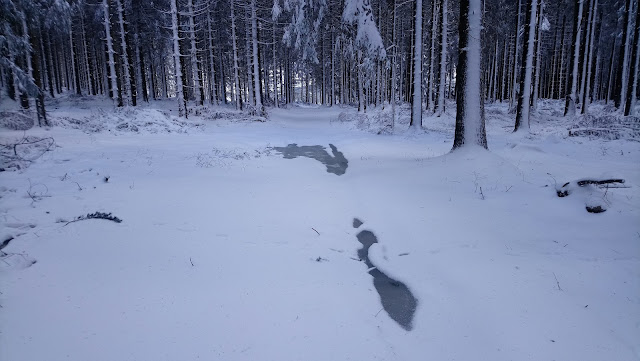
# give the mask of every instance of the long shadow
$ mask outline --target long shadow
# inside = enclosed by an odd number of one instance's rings
[[[348,166],[348,160],[344,157],[343,153],[338,151],[336,146],[329,144],[332,151],[333,156],[326,151],[326,148],[320,145],[304,146],[299,146],[295,144],[290,144],[285,147],[273,147],[273,149],[281,153],[285,159],[292,159],[298,157],[306,157],[314,159],[322,163],[326,166],[327,172],[342,176],[345,173]]]
[[[412,323],[414,314],[417,306],[417,301],[407,286],[403,283],[391,278],[381,271],[376,268],[370,260],[368,256],[369,249],[374,243],[378,243],[377,237],[370,231],[364,230],[357,234],[357,239],[364,246],[357,251],[359,258],[364,261],[369,270],[368,272],[373,278],[374,285],[380,297],[383,308],[391,318],[406,330],[410,331],[413,327]],[[363,223],[356,218],[353,223],[354,228],[358,228]]]

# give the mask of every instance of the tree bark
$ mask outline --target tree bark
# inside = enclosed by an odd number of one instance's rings
[[[569,74],[569,81],[570,85],[569,94],[567,94],[564,115],[567,116],[574,116],[576,112],[576,98],[578,74],[580,49],[581,33],[582,24],[583,2],[587,0],[576,0],[577,11],[575,11],[573,30],[572,53],[573,60],[572,61],[571,71]]]
[[[528,0],[525,27],[524,33],[523,56],[521,70],[521,74],[520,93],[518,99],[517,111],[514,132],[521,130],[529,131],[530,127],[529,121],[530,113],[531,86],[535,36],[537,4],[537,0]]]
[[[182,73],[180,46],[179,30],[178,28],[179,24],[178,17],[177,0],[171,0],[171,10],[173,42],[173,52],[175,71],[176,94],[179,110],[179,116],[183,116],[188,117],[188,113],[184,96]]]
[[[460,18],[458,26],[459,40],[456,92],[457,96],[457,108],[455,132],[453,150],[466,146],[479,146],[487,149],[483,101],[481,94],[481,45],[482,11],[481,0],[460,0]]]
[[[413,93],[411,111],[411,120],[410,127],[414,129],[418,129],[422,127],[422,0],[416,0],[414,33],[413,82]]]

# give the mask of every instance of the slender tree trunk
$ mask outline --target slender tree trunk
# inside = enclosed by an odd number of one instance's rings
[[[610,58],[609,65],[608,86],[606,100],[605,102],[607,103],[611,100],[613,89],[613,85],[615,81],[615,77],[614,79],[615,73],[614,74],[615,66],[614,68],[615,60],[615,55],[616,43],[618,42],[614,42],[614,44],[612,48],[612,52]]]
[[[442,0],[441,32],[441,41],[440,64],[438,90],[438,98],[436,112],[437,116],[441,116],[445,110],[445,102],[446,70],[447,48],[448,43],[447,39],[448,21],[448,8],[447,4],[448,0]]]
[[[531,90],[532,72],[534,52],[537,4],[537,0],[528,0],[527,10],[524,34],[523,55],[521,73],[520,93],[518,98],[518,102],[515,126],[514,131],[524,130],[529,132],[530,126],[529,122],[530,112],[530,102]]]
[[[272,30],[273,34],[272,39],[273,43],[272,48],[272,62],[273,60],[272,69],[273,86],[274,104],[275,108],[279,107],[278,99],[278,95],[277,78],[278,80],[277,72],[276,49],[276,45],[277,41],[276,36],[276,22],[274,21]]]
[[[247,98],[249,104],[255,107],[255,102],[253,84],[254,84],[253,80],[252,55],[252,41],[251,30],[252,28],[251,13],[249,8],[249,12],[246,16],[247,21],[245,21],[245,45],[246,71],[246,78]]]
[[[54,91],[55,69],[55,65],[53,59],[53,50],[50,38],[49,32],[44,32],[44,36],[46,37],[46,46],[48,62],[48,68],[47,72],[49,93],[52,98],[54,98]]]
[[[585,77],[585,87],[584,92],[582,95],[582,105],[581,114],[587,114],[590,101],[591,83],[591,79],[594,48],[596,22],[597,20],[597,14],[598,0],[591,0],[591,13],[590,24],[588,33],[589,33],[588,53],[589,54],[585,53],[586,56],[584,61],[587,65],[587,71]]]
[[[565,96],[564,92],[566,92],[566,87],[562,87],[565,83],[563,80],[563,74],[566,74],[565,69],[565,56],[566,58],[565,49],[565,35],[566,17],[563,16],[563,22],[561,40],[561,46],[560,64],[558,72],[558,98]]]
[[[540,0],[538,8],[538,22],[536,27],[537,31],[535,53],[535,74],[533,90],[532,103],[532,109],[534,112],[537,108],[537,103],[539,95],[540,87],[540,80],[542,67],[541,64],[541,58],[542,36],[542,26],[544,6],[544,0]]]
[[[238,58],[237,39],[235,21],[235,0],[230,0],[231,4],[231,21],[233,56],[234,78],[234,84],[235,88],[233,94],[234,92],[234,97],[236,109],[242,109],[242,99],[240,95],[240,85],[238,63]]]
[[[90,94],[95,95],[94,91],[93,84],[91,76],[90,66],[88,54],[88,49],[86,39],[86,35],[84,21],[84,13],[81,9],[80,13],[80,17],[81,23],[80,22],[81,30],[81,36],[83,48],[83,55],[86,66],[85,70],[86,72],[85,74],[87,82],[87,89]]]
[[[208,46],[209,59],[210,81],[209,87],[210,89],[210,100],[211,104],[218,104],[217,86],[216,82],[215,65],[214,50],[213,37],[212,26],[211,13],[208,9],[207,14]]]
[[[256,0],[251,0],[251,14],[252,50],[253,72],[254,85],[255,97],[255,105],[257,114],[261,115],[264,114],[264,108],[262,102],[260,87],[260,83],[258,49],[257,19]]]
[[[589,45],[592,26],[592,22],[591,22],[593,10],[593,0],[583,0],[588,2],[588,4],[585,13],[586,30],[584,36],[584,41],[582,53],[582,70],[580,80],[580,86],[578,96],[578,101],[583,109],[584,106],[584,95],[586,88],[587,78],[588,56],[590,49]],[[581,109],[581,113],[584,113],[585,110]]]
[[[414,55],[413,62],[414,60],[413,73],[413,94],[411,112],[411,122],[410,126],[414,129],[418,129],[422,127],[422,0],[416,0],[414,35]]]
[[[567,116],[574,116],[576,112],[576,98],[578,74],[581,37],[582,22],[583,2],[587,0],[576,0],[576,8],[578,9],[575,14],[573,29],[572,54],[573,60],[572,59],[571,71],[569,75],[570,88],[566,100],[564,115]]]
[[[429,58],[430,60],[429,65],[428,84],[427,97],[428,109],[431,113],[435,112],[435,91],[434,87],[435,75],[435,70],[436,46],[438,23],[439,17],[438,15],[439,9],[437,5],[439,3],[435,0],[432,0],[432,11],[431,42],[431,46],[429,50]]]
[[[70,47],[69,48],[71,64],[70,63],[71,71],[71,80],[70,89],[72,83],[76,94],[80,95],[82,94],[79,82],[79,75],[76,71],[75,47],[75,45],[73,38],[73,19],[70,20],[69,27],[69,43]]]
[[[501,83],[499,95],[500,101],[501,102],[504,100],[505,96],[505,90],[507,87],[508,65],[508,43],[507,39],[504,40],[503,55],[502,66],[501,79]]]
[[[177,0],[171,0],[171,9],[173,41],[173,52],[175,72],[176,94],[179,110],[179,116],[183,116],[188,117],[188,111],[186,107],[186,102],[184,97],[181,60],[179,31],[179,25],[177,4]]]
[[[397,39],[397,0],[394,0],[393,17],[392,41],[393,47],[392,53],[391,68],[391,90],[390,99],[392,110],[391,130],[393,130],[395,126],[396,118],[396,99],[397,94],[396,90],[397,64],[397,46],[398,48]]]
[[[124,23],[124,11],[121,0],[116,0],[116,4],[120,31],[121,49],[122,75],[123,74],[125,79],[122,79],[122,91],[123,95],[122,98],[124,106],[131,106],[132,102],[131,80],[129,58],[128,53],[127,55],[128,48],[126,40],[125,26]]]
[[[105,29],[108,58],[109,76],[111,84],[112,100],[113,98],[117,105],[122,105],[121,100],[118,99],[118,95],[117,78],[115,66],[114,53],[110,25],[109,15],[108,0],[103,0],[102,6],[104,13],[104,25]]]
[[[27,77],[28,77],[27,81],[29,84],[25,84],[26,104],[26,108],[29,108],[31,103],[29,99],[31,95],[28,89],[31,86],[29,85],[35,83],[33,72],[32,57],[31,50],[27,49],[25,52],[26,68]],[[26,16],[21,10],[19,16],[21,21],[23,34],[22,35],[23,40],[25,44],[30,44],[30,38],[26,21]]]
[[[640,52],[640,12],[636,8],[635,31],[635,35],[632,47],[630,79],[628,82],[628,88],[626,92],[626,104],[624,114],[626,116],[632,115],[635,111],[635,105],[636,101],[639,72]]]
[[[46,114],[44,100],[43,81],[44,77],[42,77],[41,71],[43,62],[42,61],[45,54],[43,50],[43,38],[41,33],[40,26],[36,23],[37,33],[30,37],[32,49],[41,49],[41,51],[34,51],[33,58],[33,67],[31,70],[36,92],[34,95],[36,112],[39,126],[50,126]]]
[[[195,26],[193,4],[193,0],[187,0],[187,9],[188,27],[190,46],[190,52],[191,72],[193,85],[192,85],[194,100],[195,105],[202,105],[202,95],[200,83],[200,73],[198,64],[197,51],[198,51],[196,42],[195,31],[196,31]]]
[[[518,0],[517,19],[517,24],[515,38],[514,60],[513,73],[512,86],[512,90],[510,102],[510,108],[513,108],[516,102],[517,88],[519,68],[519,61],[520,36],[521,20],[521,16],[522,0]]]
[[[628,76],[630,64],[629,63],[629,55],[631,48],[631,34],[633,33],[632,24],[632,17],[629,15],[632,14],[634,2],[631,0],[626,0],[625,8],[623,19],[623,29],[622,40],[623,42],[621,46],[619,58],[621,61],[617,69],[616,82],[615,105],[620,111],[624,113],[625,103],[628,81]]]

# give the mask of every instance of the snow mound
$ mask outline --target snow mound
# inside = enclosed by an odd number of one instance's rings
[[[52,120],[53,125],[68,128],[81,130],[88,133],[110,132],[121,133],[187,133],[189,130],[198,129],[202,124],[179,120],[163,111],[154,109],[138,109],[125,107],[112,110],[107,110],[99,108],[95,109],[91,115],[79,119],[63,116]]]
[[[23,253],[6,253],[0,250],[0,272],[4,271],[13,270],[17,270],[27,268],[31,266],[36,263],[36,260],[32,258],[27,254]]]
[[[260,149],[242,149],[238,148],[228,149],[224,149],[213,147],[210,152],[200,152],[193,156],[196,166],[203,168],[221,167],[226,168],[230,167],[234,161],[241,161],[260,158],[264,156],[271,156],[274,149],[268,146]]]
[[[35,122],[31,117],[24,114],[20,112],[0,112],[0,128],[4,128],[14,130],[26,130],[30,129],[34,126]]]
[[[391,107],[384,108],[386,109],[378,108],[370,110],[369,113],[362,113],[350,111],[344,111],[339,114],[337,120],[332,120],[344,123],[352,123],[357,129],[377,134],[392,134],[392,121],[393,123]]]
[[[255,114],[255,109],[247,107],[246,111],[240,111],[215,107],[198,106],[190,109],[190,112],[197,116],[201,117],[202,120],[208,121],[227,120],[231,122],[240,122],[257,121],[264,122],[267,118]]]
[[[569,136],[579,137],[598,138],[608,140],[628,139],[629,140],[640,140],[640,118],[633,116],[621,116],[613,114],[609,114],[596,116],[591,114],[587,114],[579,117],[574,125],[569,127]]]

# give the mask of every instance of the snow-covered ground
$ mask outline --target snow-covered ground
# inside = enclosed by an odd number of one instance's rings
[[[174,122],[175,103],[155,103],[142,110],[113,110],[111,103],[88,99],[71,104],[68,99],[49,107],[57,127],[27,130],[26,135],[54,138],[56,146],[25,169],[0,173],[0,242],[13,236],[0,259],[0,361],[115,360],[635,360],[640,359],[640,143],[628,140],[607,140],[567,137],[569,121],[557,117],[561,103],[543,102],[539,114],[532,119],[532,136],[512,135],[513,118],[502,105],[487,105],[489,151],[467,148],[451,153],[454,118],[450,112],[441,118],[425,117],[425,133],[407,133],[402,118],[393,136],[360,130],[368,122],[345,122],[355,110],[304,106],[270,111],[268,122],[254,122],[227,108],[204,109],[183,123]],[[367,229],[378,237],[368,252],[372,263],[390,277],[407,284],[418,303],[411,330],[405,330],[386,315],[365,264],[358,259],[358,233]],[[349,160],[344,175],[330,174],[324,164],[308,157],[286,159],[272,148],[290,144],[334,146]],[[590,185],[560,199],[555,187],[584,177],[624,177],[626,187],[604,190]],[[113,213],[122,223],[97,218],[66,223],[93,212]],[[0,130],[0,141],[5,144],[23,137],[23,131]],[[585,205],[605,206],[604,214],[587,213]],[[365,223],[356,230],[352,225],[354,216]]]

